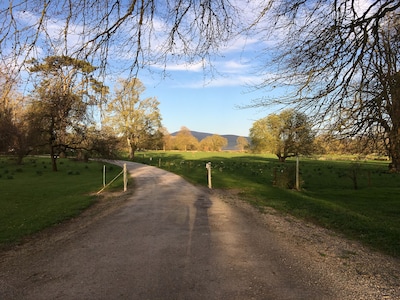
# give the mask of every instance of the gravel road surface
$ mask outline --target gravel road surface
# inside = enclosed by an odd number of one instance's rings
[[[78,218],[37,235],[22,245],[0,252],[0,299],[231,299],[400,299],[400,293],[397,284],[399,280],[399,261],[370,251],[350,241],[346,241],[325,230],[270,211],[262,214],[238,199],[234,194],[196,187],[174,174],[149,166],[133,163],[126,163],[135,183],[126,194],[103,200],[101,204],[90,209]]]

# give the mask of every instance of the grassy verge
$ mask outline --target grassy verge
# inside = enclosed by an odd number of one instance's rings
[[[75,216],[95,202],[96,197],[93,193],[97,192],[102,186],[102,173],[103,163],[95,162],[85,163],[67,159],[59,159],[58,163],[59,171],[52,173],[50,159],[30,157],[24,159],[24,165],[16,165],[12,158],[0,157],[0,244],[14,243],[23,237]],[[109,181],[122,170],[118,167],[113,165],[107,165],[107,176]],[[122,188],[122,179],[114,181],[110,189]]]
[[[197,184],[207,186],[207,181],[205,163],[211,161],[212,167],[213,187],[227,189],[240,189],[245,199],[261,209],[267,205],[278,210],[313,222],[341,233],[352,239],[358,240],[372,248],[394,256],[400,257],[400,175],[388,173],[387,162],[339,160],[321,160],[301,159],[300,167],[302,188],[302,192],[286,189],[287,185],[294,181],[295,160],[290,160],[283,164],[279,163],[273,156],[252,155],[236,153],[211,153],[150,152],[137,155],[136,161],[157,166],[176,173]]]

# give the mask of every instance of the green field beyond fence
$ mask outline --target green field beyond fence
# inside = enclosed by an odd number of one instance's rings
[[[97,200],[94,193],[101,189],[103,185],[102,171],[104,163],[92,162],[85,163],[67,159],[58,159],[59,172],[52,172],[50,158],[39,158],[31,157],[25,158],[23,165],[16,165],[12,158],[0,157],[0,245],[14,242],[25,236],[39,231],[45,228],[77,215]],[[107,182],[120,172],[121,168],[114,165],[107,165]],[[122,190],[122,176],[109,188]]]
[[[254,155],[235,153],[169,152],[146,152],[137,154],[135,161],[159,167],[180,175],[192,183],[207,186],[207,175],[206,162],[212,162],[212,182],[213,188],[229,189],[240,189],[243,198],[262,210],[266,206],[272,207],[282,212],[291,214],[339,232],[350,238],[358,240],[373,248],[394,256],[400,256],[400,175],[388,172],[388,162],[374,161],[315,159],[300,158],[300,175],[301,191],[293,190],[295,179],[295,160],[289,160],[285,163],[280,163],[272,156]]]

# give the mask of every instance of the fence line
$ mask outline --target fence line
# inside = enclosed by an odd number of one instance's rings
[[[110,181],[107,185],[103,186],[104,187],[95,194],[100,194],[100,193],[114,182],[119,176],[123,175],[124,188],[124,192],[126,192],[127,188],[127,171],[126,164],[123,165],[123,170]]]

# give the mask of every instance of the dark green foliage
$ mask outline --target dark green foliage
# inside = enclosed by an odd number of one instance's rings
[[[58,172],[52,172],[51,168],[45,169],[51,159],[29,159],[21,166],[17,166],[22,170],[11,174],[8,170],[16,167],[15,162],[0,156],[0,166],[8,171],[0,180],[0,244],[15,242],[25,236],[41,230],[46,227],[59,223],[78,214],[97,200],[93,194],[102,188],[102,169],[103,163],[93,162],[86,163],[65,159],[60,159],[61,164]],[[110,180],[120,172],[120,168],[114,166],[107,169],[107,180]],[[114,182],[111,188],[122,189],[122,179]]]

